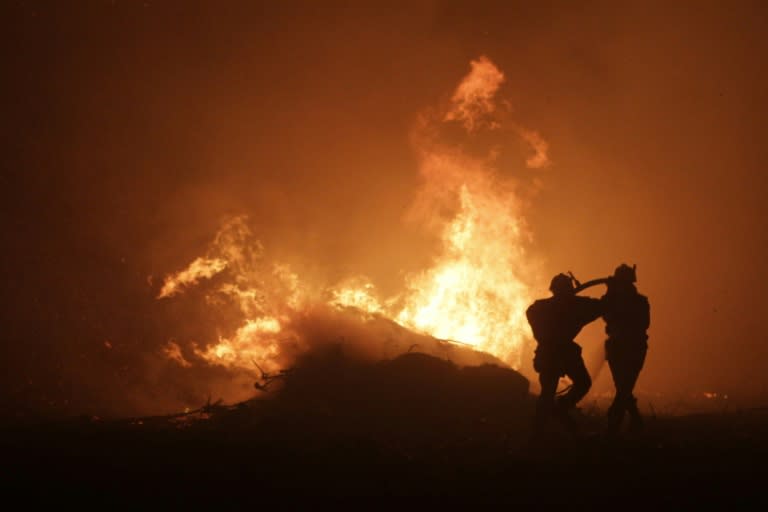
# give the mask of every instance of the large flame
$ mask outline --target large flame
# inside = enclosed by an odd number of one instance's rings
[[[408,277],[400,294],[383,300],[377,293],[375,285],[363,276],[353,276],[334,286],[320,286],[303,281],[286,265],[267,261],[262,246],[248,228],[247,217],[241,216],[227,221],[216,236],[206,256],[195,259],[186,269],[167,277],[158,297],[166,299],[206,278],[217,276],[217,283],[206,299],[212,307],[228,305],[242,314],[240,327],[203,347],[196,346],[192,353],[207,362],[229,367],[252,368],[256,365],[266,373],[284,367],[307,343],[298,327],[309,311],[317,307],[352,309],[359,313],[389,319],[413,331],[473,346],[495,356],[518,369],[521,353],[531,333],[523,312],[531,301],[530,286],[536,277],[525,249],[530,238],[523,221],[521,205],[510,177],[494,167],[495,150],[483,156],[471,156],[440,139],[441,126],[458,125],[468,136],[501,127],[493,115],[496,110],[495,96],[505,77],[491,61],[484,57],[471,62],[471,71],[458,86],[447,108],[421,116],[412,137],[420,159],[421,190],[414,208],[415,216],[441,236],[442,249],[429,268]],[[547,164],[547,143],[535,132],[513,125],[511,130],[532,145],[536,153],[526,162],[530,168]],[[189,364],[175,340],[165,348],[166,355],[183,365]]]
[[[458,340],[494,354],[517,368],[524,341],[529,334],[524,312],[530,301],[528,288],[521,274],[525,271],[524,252],[518,243],[521,233],[514,210],[486,184],[481,182],[473,187],[463,183],[459,188],[461,211],[445,228],[443,235],[444,251],[434,266],[411,278],[408,283],[409,292],[405,307],[396,317],[398,322],[441,338]]]
[[[503,179],[493,166],[494,152],[485,158],[473,158],[436,140],[431,119],[423,118],[414,136],[421,159],[420,170],[424,180],[421,209],[433,211],[454,203],[454,216],[440,227],[443,249],[432,267],[409,279],[406,306],[395,316],[398,322],[441,338],[458,340],[495,355],[515,367],[519,367],[521,351],[530,334],[524,312],[531,299],[529,287],[532,270],[524,249],[528,239],[520,211],[520,203],[510,182]],[[497,129],[501,124],[490,115],[496,110],[495,95],[505,77],[489,59],[483,57],[471,63],[471,71],[457,87],[443,122],[459,121],[469,134],[480,128]]]

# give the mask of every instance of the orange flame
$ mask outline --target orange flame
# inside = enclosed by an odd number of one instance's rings
[[[480,183],[471,188],[465,183],[460,188],[461,212],[445,227],[443,235],[444,252],[433,267],[411,278],[408,285],[410,291],[405,307],[395,318],[402,324],[441,338],[462,341],[499,357],[515,367],[519,366],[519,359],[525,338],[530,334],[524,312],[531,299],[522,275],[526,270],[524,253],[519,244],[522,233],[513,207],[489,187],[490,183]]]
[[[361,310],[367,313],[376,314],[386,314],[388,308],[384,307],[376,296],[375,286],[366,277],[356,277],[358,278],[348,279],[342,284],[336,287],[331,290],[332,297],[330,304],[337,307],[349,307]]]
[[[177,362],[180,366],[185,367],[191,367],[192,365],[189,361],[185,359],[182,353],[181,348],[178,343],[171,340],[162,348],[163,352],[168,358]]]
[[[170,297],[204,278],[223,273],[222,283],[210,295],[211,303],[232,303],[242,315],[243,323],[229,336],[221,336],[216,343],[194,350],[195,355],[214,365],[252,369],[255,364],[269,372],[279,369],[304,341],[292,327],[317,303],[334,308],[348,308],[381,318],[387,318],[407,328],[439,338],[469,344],[519,368],[521,352],[531,333],[523,312],[531,301],[530,284],[536,276],[525,247],[529,241],[514,183],[493,168],[494,152],[486,158],[470,157],[457,148],[439,142],[439,125],[458,120],[468,133],[501,127],[492,117],[496,109],[494,98],[505,76],[485,56],[471,63],[471,70],[457,88],[446,112],[422,116],[414,137],[423,183],[414,211],[441,235],[442,249],[431,267],[408,277],[400,294],[382,301],[373,284],[365,277],[350,278],[333,287],[311,287],[283,264],[271,264],[263,257],[263,248],[250,231],[244,215],[228,221],[217,234],[206,257],[199,258],[183,271],[167,277],[158,298]],[[547,145],[538,133],[511,127],[537,151],[526,163],[530,168],[547,165]],[[183,365],[187,363],[178,346],[168,345],[166,355]],[[449,219],[442,216],[447,209],[453,212]]]
[[[195,285],[199,280],[212,277],[222,271],[226,267],[226,263],[223,259],[198,257],[184,270],[176,274],[167,277],[157,298],[165,298],[170,297],[180,292],[186,287]]]
[[[467,131],[474,131],[480,127],[485,116],[493,112],[496,107],[493,98],[504,79],[504,75],[500,71],[487,57],[483,56],[470,62],[471,72],[465,77],[457,88],[451,100],[453,106],[444,116],[445,121],[457,120],[462,122]],[[496,127],[496,124],[492,123],[488,126]]]
[[[249,319],[229,338],[220,338],[218,343],[202,350],[198,349],[195,350],[196,355],[210,362],[225,366],[233,366],[252,369],[254,361],[261,361],[266,367],[267,371],[273,371],[276,366],[275,361],[280,353],[280,346],[279,339],[276,335],[282,331],[282,327],[279,321],[273,317],[266,316],[253,319]]]

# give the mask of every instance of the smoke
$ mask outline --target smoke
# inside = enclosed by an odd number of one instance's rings
[[[186,359],[182,353],[180,345],[173,340],[169,340],[167,344],[163,347],[162,351],[167,358],[175,362],[184,368],[188,368],[193,365]]]
[[[530,145],[534,152],[535,153],[526,160],[526,165],[530,168],[538,169],[548,166],[550,162],[548,155],[549,144],[542,138],[538,132],[524,129],[526,128],[518,126],[517,131],[524,141]]]

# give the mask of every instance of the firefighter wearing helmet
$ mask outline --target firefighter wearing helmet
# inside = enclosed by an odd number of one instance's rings
[[[644,423],[637,407],[637,400],[633,393],[636,382],[644,363],[647,351],[647,330],[650,324],[650,307],[647,297],[639,293],[635,285],[636,279],[636,267],[623,264],[615,269],[614,273],[607,281],[607,290],[601,299],[603,306],[603,316],[607,338],[605,342],[606,357],[615,386],[615,397],[608,411],[608,433],[616,433],[620,428],[626,413],[630,419],[630,428],[635,431],[640,429]]]
[[[552,293],[551,297],[537,300],[527,308],[526,315],[537,344],[533,364],[538,374],[541,390],[537,401],[534,428],[534,434],[540,434],[552,416],[557,416],[567,429],[574,433],[577,426],[569,411],[584,397],[591,387],[592,382],[581,355],[582,349],[574,340],[583,327],[601,316],[602,312],[602,302],[598,299],[576,295],[574,285],[574,277],[564,274],[558,274],[552,278],[549,289]],[[571,388],[556,401],[557,388],[560,378],[566,376],[573,382]]]

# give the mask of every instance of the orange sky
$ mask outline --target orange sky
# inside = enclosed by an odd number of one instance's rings
[[[16,1],[5,6],[3,57],[8,66],[3,185],[4,340],[1,359],[9,365],[3,412],[16,410],[20,402],[31,408],[99,409],[109,402],[107,388],[134,394],[168,382],[151,355],[183,317],[169,305],[158,309],[146,280],[181,268],[202,251],[224,216],[247,211],[269,251],[326,280],[363,272],[388,292],[400,287],[404,273],[423,267],[434,253],[435,241],[402,221],[417,192],[419,176],[409,136],[417,113],[450,95],[473,59],[486,54],[506,75],[502,90],[516,120],[537,130],[549,144],[552,166],[535,171],[543,186],[525,214],[533,234],[533,255],[543,261],[545,275],[570,270],[583,279],[605,275],[621,262],[638,264],[638,288],[650,298],[652,316],[648,360],[637,388],[650,392],[713,391],[744,395],[763,406],[768,388],[768,341],[761,327],[768,313],[766,252],[768,235],[765,121],[768,111],[765,31],[768,27],[768,10],[759,3],[664,3],[554,2],[537,7],[507,2],[342,3],[284,2],[258,7],[248,2],[197,6],[107,1],[57,8]],[[599,327],[582,339],[588,357],[600,351]]]

